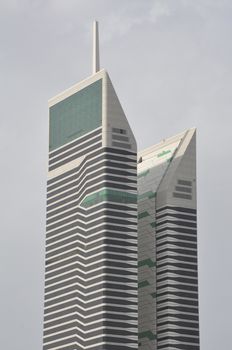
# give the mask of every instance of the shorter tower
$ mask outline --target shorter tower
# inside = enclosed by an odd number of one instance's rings
[[[196,201],[196,129],[191,129],[164,141],[139,153],[138,162],[138,262],[139,334],[139,349],[166,350],[176,349],[183,350],[199,350],[198,290],[197,253],[197,224]]]

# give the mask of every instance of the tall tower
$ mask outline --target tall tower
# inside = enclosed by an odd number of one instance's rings
[[[107,72],[99,69],[98,29],[95,21],[94,32],[93,75],[56,96],[49,101],[49,160],[47,190],[46,270],[45,281],[44,330],[43,350],[79,350],[83,349],[106,350],[122,350],[137,349],[137,215],[137,151],[136,142]]]
[[[198,280],[197,261],[197,228],[196,193],[196,129],[191,129],[178,135],[168,139],[139,153],[138,160],[138,277],[139,321],[138,325],[139,333],[139,350],[146,350],[199,350]]]

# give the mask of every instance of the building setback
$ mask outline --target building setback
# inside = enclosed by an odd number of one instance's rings
[[[138,323],[139,337],[139,350],[145,350],[169,350],[173,349],[190,350],[199,350],[198,290],[197,251],[196,175],[196,129],[191,129],[164,141],[139,153],[138,160],[138,283],[139,319]]]
[[[44,331],[43,350],[80,350],[84,349],[105,350],[137,349],[138,340],[137,271],[137,148],[135,140],[107,72],[103,69],[98,71],[99,63],[97,49],[96,22],[95,25],[95,56],[92,76],[49,100],[49,163],[47,189],[46,271],[45,281]]]

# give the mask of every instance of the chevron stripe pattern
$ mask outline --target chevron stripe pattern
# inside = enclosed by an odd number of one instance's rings
[[[71,141],[51,150],[49,154],[49,168],[47,188],[47,216],[45,284],[44,325],[43,350],[80,350],[84,349],[105,350],[129,350],[137,349],[138,336],[137,329],[138,318],[137,281],[137,153],[131,150],[127,130],[123,129],[124,136],[120,134],[122,129],[110,128],[112,134],[118,135],[119,145],[111,147],[103,146],[104,132],[100,126],[75,138]],[[64,124],[61,130],[53,134],[54,144],[59,144],[60,138],[66,139],[65,129],[68,125]],[[86,105],[94,117],[92,103],[93,97],[87,99]],[[74,119],[73,104],[73,96],[67,111]],[[81,121],[88,129],[89,125],[83,117]],[[84,98],[83,93],[77,100],[81,102]],[[103,71],[99,75],[106,79]],[[81,116],[82,110],[78,105],[78,110]],[[74,126],[77,121],[72,120]],[[57,117],[62,119],[63,115]]]
[[[90,134],[86,141],[78,143],[78,152],[85,151],[85,155],[77,167],[64,172],[48,181],[48,191],[46,253],[45,304],[44,329],[44,350],[59,349],[135,349],[137,344],[137,244],[136,235],[137,215],[136,192],[136,154],[123,150],[103,148],[99,142],[100,129]],[[122,201],[117,197],[90,203],[87,208],[82,204],[88,196],[102,189],[106,189],[125,194]],[[59,152],[51,153],[49,165],[52,169],[59,168],[59,164],[69,163],[69,157],[73,159],[74,148],[71,143],[69,150],[60,148]],[[95,144],[95,148],[89,150],[89,144]],[[126,193],[130,199],[126,202]],[[134,196],[134,203],[130,200]]]
[[[157,307],[158,328],[157,330],[158,342],[158,349],[168,349],[172,348],[181,349],[189,349],[194,350],[199,349],[199,328],[198,305],[198,283],[197,260],[196,210],[187,208],[170,206],[157,209]]]
[[[138,167],[138,276],[139,320],[138,324],[139,334],[139,350],[199,350],[198,276],[197,263],[197,222],[196,199],[196,157],[195,130],[189,130],[140,153]]]

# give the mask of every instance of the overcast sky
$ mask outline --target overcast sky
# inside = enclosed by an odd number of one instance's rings
[[[1,189],[0,275],[1,279],[0,300],[0,347],[4,350],[42,350],[42,338],[45,226],[45,202],[48,140],[48,117],[47,100],[51,97],[91,74],[91,39],[92,21],[97,18],[100,23],[101,67],[107,68],[141,149],[193,126],[198,128],[198,154],[199,267],[201,350],[231,350],[232,279],[232,260],[231,255],[232,237],[230,224],[232,187],[232,153],[231,149],[232,129],[232,0],[17,0],[0,0],[0,85],[1,107],[0,131]]]

